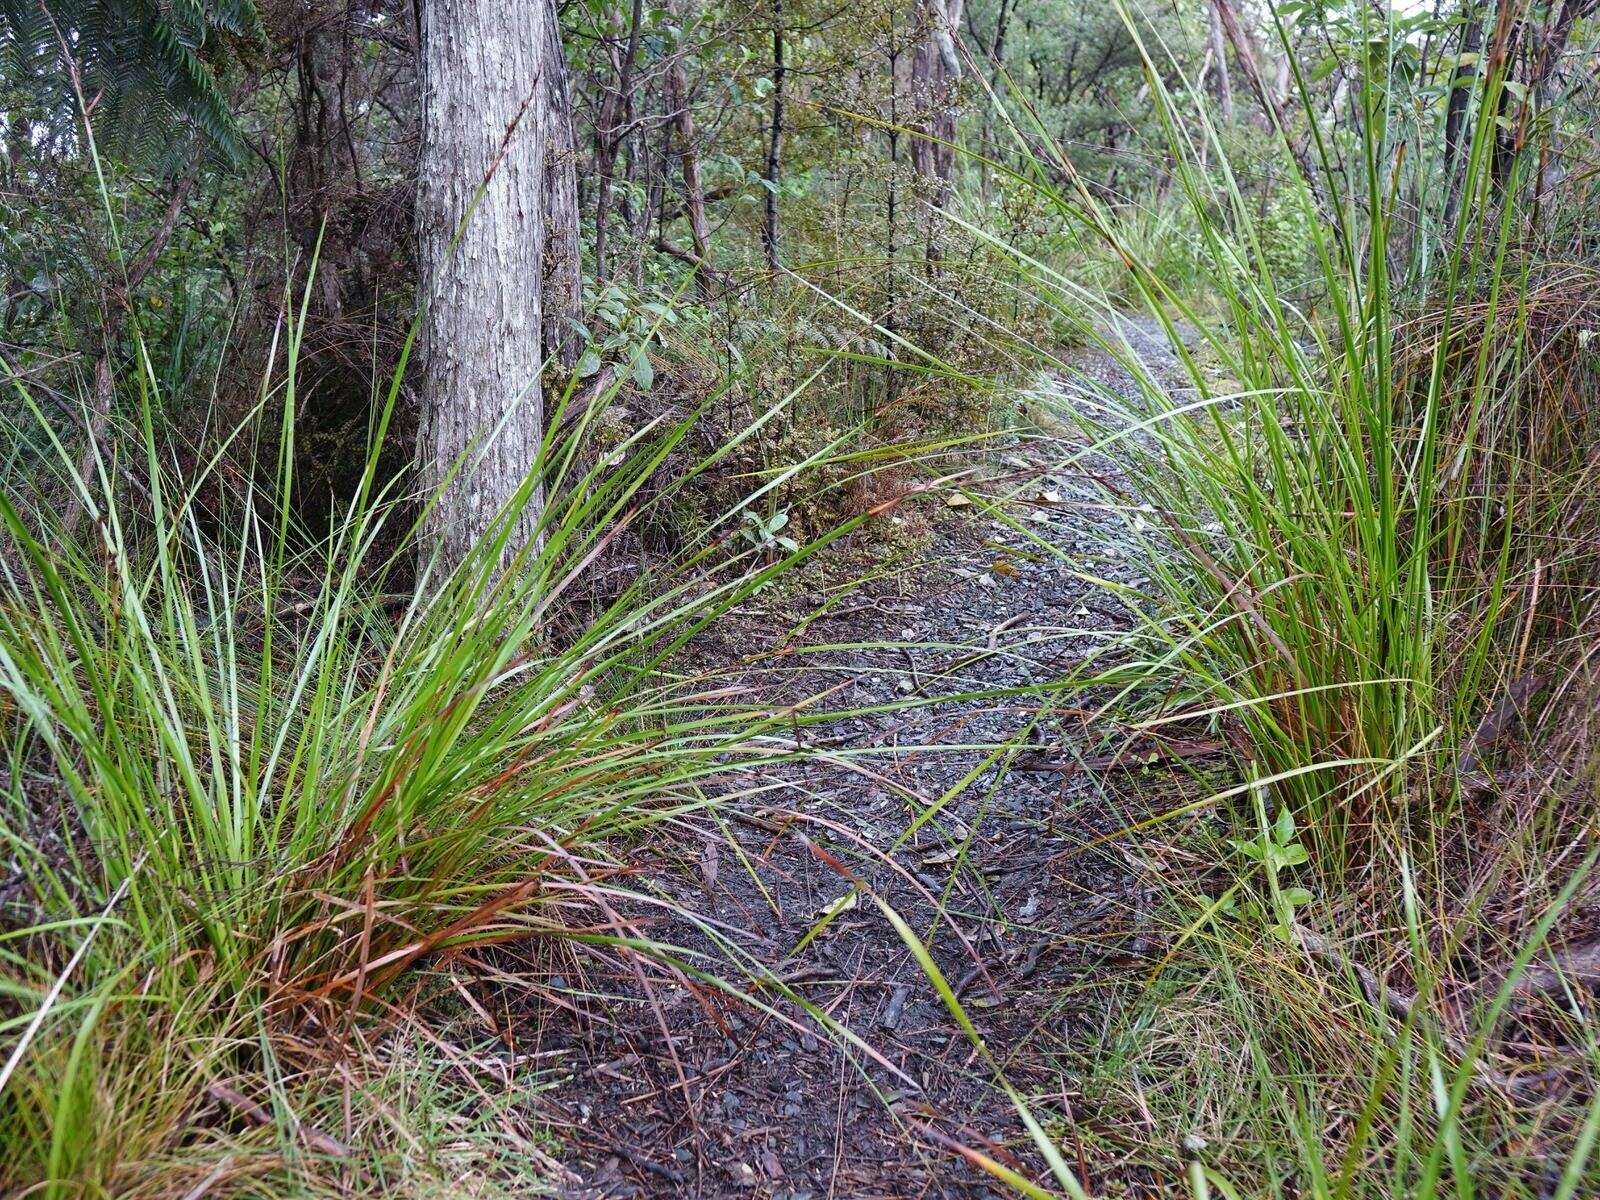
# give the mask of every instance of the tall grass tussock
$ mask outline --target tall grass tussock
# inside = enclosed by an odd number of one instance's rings
[[[279,359],[265,364],[257,409],[199,458],[158,427],[155,372],[119,381],[139,424],[99,439],[60,432],[23,378],[10,377],[17,439],[33,448],[36,490],[0,498],[0,721],[5,747],[3,830],[8,866],[0,1016],[9,1056],[0,1070],[0,1191],[50,1197],[198,1195],[223,1182],[235,1193],[441,1187],[458,1176],[505,1181],[508,1161],[541,1178],[540,1128],[503,1095],[473,1096],[475,1072],[455,1070],[470,1052],[412,1016],[444,987],[455,956],[502,941],[578,940],[646,948],[613,906],[625,883],[607,846],[706,803],[702,782],[735,761],[780,753],[753,740],[781,719],[719,694],[674,657],[691,635],[804,554],[737,553],[737,511],[674,560],[671,574],[630,573],[607,593],[590,585],[610,545],[673,489],[645,489],[694,420],[648,425],[600,453],[587,434],[610,395],[581,399],[574,383],[554,410],[540,462],[477,550],[454,567],[430,556],[415,534],[430,498],[405,495],[377,469],[400,383],[378,411],[364,477],[321,535],[300,524],[292,497],[299,327],[290,322]],[[398,1113],[416,1089],[467,1096],[416,1123]],[[512,540],[539,482],[547,497],[532,542]]]
[[[1596,614],[1600,517],[1594,486],[1600,371],[1593,344],[1600,319],[1586,188],[1538,192],[1552,149],[1533,134],[1508,165],[1500,111],[1514,88],[1502,64],[1474,79],[1460,162],[1442,162],[1434,108],[1407,107],[1394,86],[1395,14],[1362,9],[1376,53],[1350,87],[1357,117],[1337,142],[1319,125],[1309,81],[1297,79],[1314,174],[1300,176],[1286,147],[1281,155],[1305,250],[1295,256],[1234,178],[1217,117],[1172,94],[1162,46],[1142,46],[1171,156],[1178,218],[1128,214],[1085,187],[1019,98],[996,97],[1035,163],[1017,176],[1122,272],[1113,287],[1046,259],[1018,254],[1018,267],[1126,369],[1127,388],[1075,373],[1071,360],[1045,359],[1067,382],[1055,415],[1075,428],[1066,467],[1092,471],[1145,540],[1155,588],[1133,637],[1127,662],[1085,678],[1144,728],[1210,725],[1225,733],[1242,771],[1236,785],[1163,811],[1136,828],[1181,830],[1149,848],[1151,870],[1165,880],[1172,948],[1112,1054],[1083,1052],[1088,1085],[1113,1111],[1125,1105],[1136,1146],[1103,1146],[1158,1165],[1187,1137],[1196,1195],[1581,1196],[1599,1191],[1600,1088],[1590,996],[1595,952]],[[1183,227],[1201,265],[1187,279],[1153,261],[1148,232]],[[1152,355],[1121,307],[1131,296],[1168,352]]]

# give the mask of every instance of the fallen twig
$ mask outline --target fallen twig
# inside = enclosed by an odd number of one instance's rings
[[[277,1123],[271,1112],[228,1085],[213,1081],[206,1089],[209,1096],[233,1110],[250,1123],[259,1126],[271,1126]],[[290,1120],[294,1131],[309,1149],[341,1159],[350,1157],[350,1150],[341,1142],[330,1135],[291,1116]]]

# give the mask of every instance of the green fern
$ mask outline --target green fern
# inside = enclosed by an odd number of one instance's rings
[[[155,169],[174,168],[189,159],[197,143],[228,159],[239,159],[245,148],[218,76],[227,66],[265,38],[254,0],[47,0],[0,0],[0,87],[29,94],[42,118],[41,135],[62,143],[75,138],[83,104],[89,106],[101,151]],[[82,94],[73,85],[74,68]]]

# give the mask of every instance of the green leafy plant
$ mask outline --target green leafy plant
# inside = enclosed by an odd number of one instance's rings
[[[1595,750],[1592,731],[1572,708],[1573,731],[1542,720],[1531,676],[1584,677],[1568,635],[1594,627],[1593,592],[1551,591],[1550,579],[1593,579],[1599,517],[1582,447],[1594,445],[1597,382],[1573,332],[1593,324],[1593,294],[1568,290],[1594,276],[1592,207],[1576,193],[1541,189],[1547,144],[1503,44],[1512,31],[1487,19],[1485,57],[1449,88],[1420,89],[1409,16],[1356,6],[1344,11],[1349,120],[1325,121],[1327,98],[1297,72],[1283,128],[1274,117],[1271,186],[1234,168],[1239,135],[1166,81],[1176,77],[1159,42],[1140,49],[1200,268],[1175,279],[1123,213],[1083,181],[1069,155],[1021,102],[1011,129],[1026,162],[1015,178],[1053,203],[1064,229],[1105,246],[1112,285],[1073,275],[1074,259],[1015,253],[1018,270],[1083,317],[1084,336],[1123,368],[1114,381],[1045,352],[1039,359],[1065,380],[1050,418],[1068,427],[1060,466],[1103,480],[1107,505],[1151,514],[1138,531],[1150,590],[1113,589],[1140,621],[1115,666],[1086,668],[1072,682],[1110,690],[1109,706],[1148,727],[1206,717],[1226,723],[1244,781],[1172,806],[1135,826],[1141,837],[1212,809],[1225,833],[1189,826],[1149,869],[1169,873],[1173,945],[1159,972],[1166,988],[1129,1015],[1119,1053],[1083,1055],[1102,1104],[1125,1103],[1163,1147],[1198,1132],[1209,1145],[1199,1178],[1247,1194],[1324,1197],[1538,1195],[1556,1177],[1564,1197],[1595,1191],[1596,1043],[1588,1017],[1519,980],[1592,885],[1592,827]],[[1513,995],[1563,1030],[1559,1095],[1529,1090],[1547,1059],[1504,1036]],[[1297,47],[1271,11],[1280,50],[1298,72]],[[1485,977],[1475,991],[1461,967],[1471,955]],[[1520,723],[1513,738],[1495,715],[1510,709]],[[1210,921],[1231,904],[1251,921]],[[1277,255],[1292,234],[1309,252]],[[1299,922],[1316,900],[1316,932]]]
[[[1295,938],[1296,911],[1314,901],[1313,893],[1302,885],[1286,886],[1282,877],[1284,872],[1307,863],[1309,858],[1306,848],[1297,838],[1293,813],[1286,807],[1280,808],[1276,818],[1269,823],[1261,789],[1255,789],[1254,797],[1260,828],[1259,834],[1253,839],[1229,838],[1229,845],[1245,859],[1259,866],[1267,884],[1270,899],[1271,929],[1274,935],[1287,943]],[[1221,906],[1221,911],[1259,919],[1266,915],[1254,901],[1236,902],[1231,892]]]
[[[805,547],[773,530],[782,558],[727,554],[715,536],[576,622],[562,622],[562,599],[642,508],[671,500],[672,488],[643,493],[699,416],[631,435],[622,453],[593,464],[583,439],[619,384],[579,405],[575,379],[552,407],[549,436],[527,482],[467,560],[447,572],[414,542],[417,502],[379,473],[380,452],[400,389],[398,372],[380,409],[359,491],[323,536],[299,526],[290,503],[304,307],[284,338],[285,361],[262,364],[262,392],[282,402],[276,439],[262,437],[260,407],[192,467],[158,432],[159,383],[149,366],[125,383],[137,405],[137,425],[82,433],[88,457],[57,433],[24,377],[5,379],[16,409],[49,447],[71,505],[25,504],[22,492],[0,496],[0,718],[5,732],[0,827],[22,887],[0,944],[1,1029],[20,1037],[0,1079],[0,1182],[45,1196],[126,1191],[153,1177],[197,1185],[231,1153],[282,1183],[320,1179],[330,1141],[314,1138],[285,1159],[268,1139],[255,1146],[201,1139],[173,1161],[171,1129],[216,1100],[247,1115],[278,1109],[293,1143],[297,1106],[317,1103],[303,1048],[382,1012],[439,958],[485,942],[564,938],[612,853],[641,829],[706,805],[704,782],[738,762],[782,754],[759,736],[780,718],[728,704],[708,708],[693,681],[667,665],[700,628],[804,557]],[[533,541],[511,542],[536,479],[547,496]],[[275,461],[253,460],[251,445],[273,446]],[[629,953],[645,944],[618,932]]]
[[[254,0],[191,0],[182,4],[153,1],[55,0],[45,5],[25,0],[0,0],[0,79],[30,93],[35,113],[44,120],[52,137],[73,137],[83,106],[92,103],[100,146],[112,156],[181,171],[197,144],[236,162],[245,153],[234,116],[219,76],[232,60],[262,44],[265,36]]]
[[[799,544],[795,539],[782,533],[790,522],[788,511],[776,511],[766,515],[750,509],[745,509],[742,514],[743,520],[740,530],[741,537],[759,550],[770,550],[778,547],[791,553],[799,549]]]
[[[641,391],[649,392],[654,384],[655,372],[648,352],[650,347],[663,333],[684,319],[683,306],[641,298],[612,282],[597,291],[592,287],[586,289],[586,305],[597,321],[610,330],[597,336],[585,325],[578,329],[584,343],[574,373],[580,380],[596,376],[608,361],[622,363],[628,376]]]

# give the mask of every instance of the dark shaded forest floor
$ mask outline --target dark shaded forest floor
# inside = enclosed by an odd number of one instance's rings
[[[562,1003],[530,1009],[519,1041],[541,1053],[566,1052],[576,1070],[544,1098],[555,1132],[565,1141],[569,1197],[757,1195],[782,1200],[830,1197],[984,1197],[1002,1190],[961,1154],[965,1146],[1038,1178],[1043,1173],[1011,1105],[893,926],[865,895],[837,915],[822,935],[794,951],[829,906],[852,892],[841,866],[861,877],[929,941],[935,958],[1006,1075],[1073,1146],[1074,1097],[1060,1060],[1103,1039],[1125,988],[1149,968],[1151,891],[1138,863],[1115,835],[1187,785],[1184,775],[1086,715],[1081,695],[1032,690],[1060,679],[1128,627],[1130,616],[1090,575],[1146,589],[1127,513],[1109,507],[1092,477],[1053,469],[1069,452],[1058,440],[1017,437],[989,450],[963,485],[974,497],[1010,498],[1003,511],[1063,552],[1053,556],[976,503],[952,507],[943,491],[921,502],[930,525],[917,553],[851,550],[812,564],[807,593],[725,621],[699,650],[701,668],[777,707],[831,688],[826,707],[853,710],[919,698],[931,701],[802,730],[809,755],[765,777],[732,779],[725,807],[656,837],[638,852],[639,884],[721,928],[728,943],[862,1039],[883,1061],[852,1048],[769,990],[778,1017],[633,959],[547,982]],[[674,914],[644,925],[651,938],[709,954],[727,979],[738,975],[698,923]],[[1111,360],[1086,355],[1079,369],[1115,382]],[[810,614],[797,622],[780,611],[794,603]],[[898,846],[913,820],[938,812]],[[877,575],[850,588],[829,579]]]

